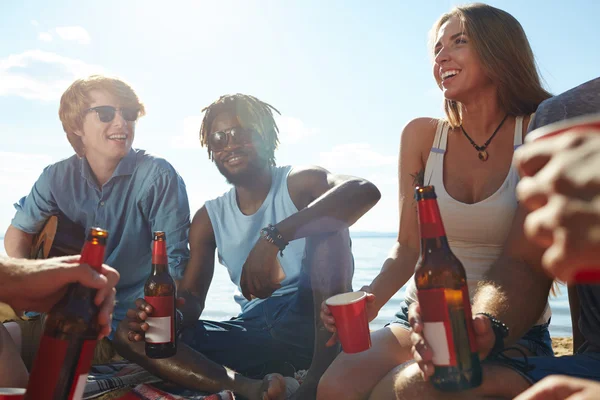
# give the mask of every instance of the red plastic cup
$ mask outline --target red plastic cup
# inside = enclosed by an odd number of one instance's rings
[[[24,398],[25,390],[24,388],[0,388],[0,400],[21,400]]]
[[[525,139],[525,143],[529,143],[538,140],[555,136],[576,128],[587,128],[600,129],[600,114],[594,114],[574,118],[550,124],[537,129],[529,133]],[[600,283],[600,260],[598,260],[598,265],[593,267],[585,268],[585,267],[576,272],[573,278],[576,283]]]
[[[356,353],[364,351],[371,347],[371,341],[366,309],[366,293],[362,291],[358,291],[335,295],[326,300],[326,304],[330,309],[335,321],[338,336],[345,353]]]

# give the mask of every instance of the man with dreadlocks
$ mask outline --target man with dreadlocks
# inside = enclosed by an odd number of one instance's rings
[[[373,184],[363,179],[333,174],[320,167],[276,166],[274,152],[278,144],[278,129],[273,116],[275,108],[251,96],[237,94],[223,96],[206,108],[199,139],[221,173],[233,187],[229,192],[205,204],[194,216],[190,231],[190,260],[179,289],[184,329],[178,355],[166,360],[150,360],[144,356],[143,335],[148,326],[144,321],[153,309],[140,298],[137,310],[130,310],[130,321],[122,324],[117,335],[121,354],[165,378],[189,388],[211,391],[229,389],[249,399],[282,399],[286,383],[281,375],[293,375],[294,371],[309,368],[307,375],[295,398],[315,398],[318,381],[340,349],[324,346],[330,336],[317,316],[321,302],[332,295],[350,290],[353,267],[348,228],[380,199],[380,193]],[[227,322],[199,321],[213,274],[215,248],[220,261],[228,270],[232,280],[239,290],[235,298],[242,308],[239,316]]]

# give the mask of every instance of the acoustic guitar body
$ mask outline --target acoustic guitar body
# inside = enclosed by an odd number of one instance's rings
[[[50,216],[39,233],[34,236],[30,253],[30,259],[43,259],[60,256],[80,254],[82,248],[85,240],[85,229],[81,226],[68,219],[63,214]]]

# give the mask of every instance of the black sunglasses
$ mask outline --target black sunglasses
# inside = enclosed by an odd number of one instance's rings
[[[251,144],[256,130],[249,128],[236,127],[225,130],[213,132],[208,136],[208,141],[211,151],[217,152],[225,149],[230,144],[232,140],[239,145],[244,145]]]
[[[136,121],[138,117],[139,113],[139,109],[129,108],[118,108],[111,106],[97,106],[85,110],[86,114],[92,111],[96,112],[101,122],[106,123],[112,122],[115,117],[117,109],[121,114],[124,120],[131,122]]]

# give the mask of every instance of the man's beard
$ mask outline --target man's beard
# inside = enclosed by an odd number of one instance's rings
[[[255,177],[259,175],[268,165],[268,160],[258,157],[253,160],[249,161],[245,169],[236,173],[232,173],[228,170],[225,167],[222,163],[215,162],[216,165],[219,171],[226,179],[227,183],[235,186],[240,185],[242,186],[249,183],[253,181]]]

